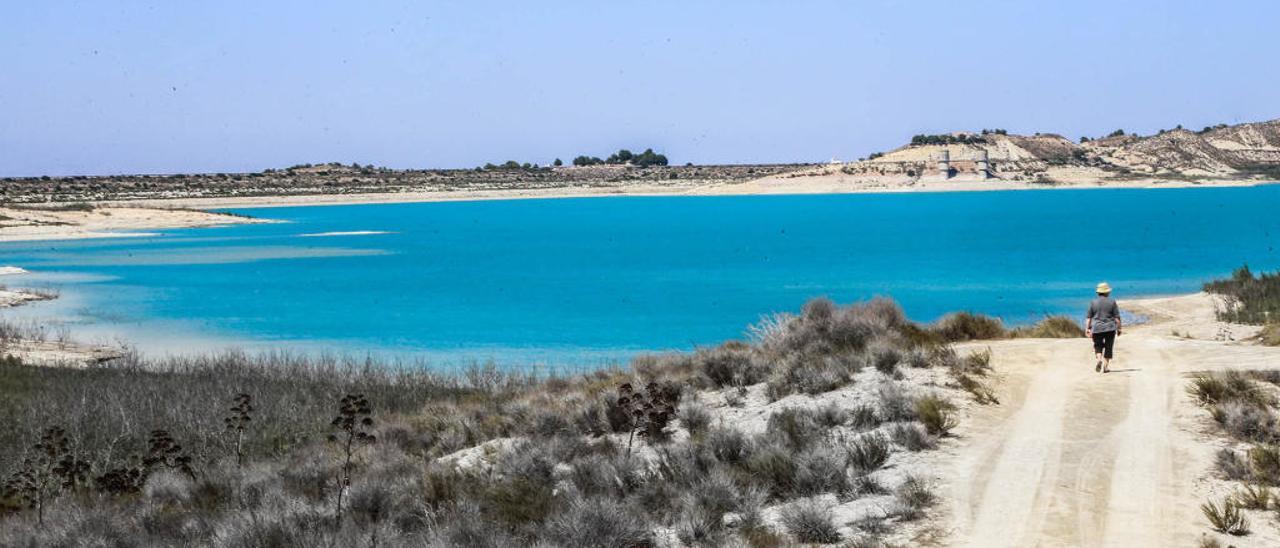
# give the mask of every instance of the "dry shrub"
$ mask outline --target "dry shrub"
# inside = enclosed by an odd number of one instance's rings
[[[791,483],[791,495],[807,496],[823,494],[844,492],[848,485],[848,477],[846,471],[845,457],[830,446],[822,446],[809,449],[795,456],[796,464],[796,474]]]
[[[844,354],[840,355],[795,353],[787,356],[783,359],[780,367],[781,371],[767,386],[767,394],[773,401],[795,392],[814,395],[828,392],[844,387],[850,383],[854,374],[862,367],[861,356],[856,354]]]
[[[699,365],[699,369],[712,385],[718,387],[751,385],[764,381],[769,373],[770,369],[766,362],[757,356],[754,350],[747,344],[735,340],[711,349],[699,349],[692,358]]]
[[[819,412],[809,408],[795,407],[789,407],[773,413],[768,420],[765,433],[773,439],[779,440],[795,450],[802,450],[812,446],[824,440],[830,428],[822,424],[819,420]]]
[[[930,329],[947,342],[960,342],[976,340],[991,340],[1005,338],[1006,332],[1002,322],[997,318],[966,312],[956,312],[945,316],[937,321]]]
[[[892,422],[913,420],[917,418],[914,400],[903,391],[897,384],[886,382],[878,388],[879,402],[879,409],[877,413],[882,420]]]
[[[739,430],[728,428],[712,428],[703,439],[703,443],[708,447],[716,459],[723,463],[736,464],[741,462],[751,453],[752,447],[750,440]]]
[[[1232,370],[1221,372],[1203,373],[1193,376],[1187,391],[1200,405],[1212,405],[1232,401],[1236,401],[1261,406],[1266,406],[1272,404],[1272,398],[1245,374],[1239,371]]]
[[[846,461],[857,473],[865,475],[878,469],[886,463],[890,454],[889,442],[880,434],[872,434],[857,438],[846,447]]]
[[[1242,508],[1257,510],[1265,510],[1269,508],[1273,499],[1272,493],[1270,489],[1264,486],[1256,485],[1245,485],[1234,494],[1231,499],[1232,503]]]
[[[859,405],[848,412],[849,417],[847,421],[855,430],[864,431],[875,429],[885,422],[877,413],[874,408],[866,405]]]
[[[958,386],[963,390],[971,394],[975,402],[982,405],[994,404],[998,404],[999,400],[994,391],[988,386],[971,375],[962,373],[954,374]]]
[[[1034,325],[1015,328],[1009,335],[1018,338],[1079,338],[1084,336],[1084,330],[1075,320],[1066,316],[1057,315],[1044,318]]]
[[[890,437],[898,444],[910,451],[918,451],[935,448],[937,444],[936,439],[929,434],[923,426],[918,423],[898,423],[889,428]]]
[[[565,511],[556,514],[548,520],[545,537],[550,541],[565,546],[575,546],[597,548],[648,548],[654,544],[650,525],[639,517],[638,513],[614,500],[606,498],[582,499],[572,500]]]
[[[913,476],[908,476],[904,481],[895,491],[895,499],[901,507],[901,515],[908,520],[917,519],[923,515],[923,510],[937,503],[937,497],[930,486],[920,478]]]
[[[1214,405],[1211,409],[1212,418],[1232,436],[1242,440],[1257,442],[1273,442],[1280,438],[1280,426],[1274,413],[1268,409],[1251,404],[1234,400]]]
[[[925,427],[929,434],[936,436],[947,436],[958,424],[958,420],[955,415],[955,406],[947,400],[932,394],[918,398],[915,402],[915,414]]]
[[[1230,449],[1223,448],[1217,453],[1215,459],[1216,468],[1221,472],[1226,479],[1233,480],[1247,480],[1252,478],[1252,471],[1249,462],[1238,453]]]
[[[1257,336],[1260,343],[1266,346],[1280,346],[1280,323],[1272,323],[1264,326]]]
[[[780,520],[786,528],[799,542],[817,544],[830,544],[840,542],[842,538],[834,523],[834,517],[828,505],[824,504],[817,500],[807,500],[791,504],[782,509],[780,513]]]
[[[696,401],[687,401],[679,405],[676,416],[684,427],[689,431],[690,435],[699,435],[706,431],[710,425],[712,419],[712,415],[706,406]]]
[[[1259,481],[1265,484],[1275,486],[1280,485],[1280,447],[1272,445],[1259,445],[1250,448],[1247,454],[1250,465],[1251,475]]]
[[[778,443],[757,443],[755,448],[742,464],[742,468],[750,477],[759,482],[767,488],[771,496],[776,498],[785,497],[791,493],[795,484],[798,473],[798,469],[793,450]]]

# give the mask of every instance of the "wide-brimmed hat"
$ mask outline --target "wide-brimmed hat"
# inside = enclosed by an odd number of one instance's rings
[[[1100,294],[1108,294],[1112,292],[1111,288],[1107,282],[1100,282],[1096,287],[1096,292]]]

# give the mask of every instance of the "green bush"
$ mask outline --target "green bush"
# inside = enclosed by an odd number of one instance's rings
[[[1204,285],[1204,291],[1222,296],[1226,302],[1226,306],[1218,308],[1217,315],[1219,319],[1230,322],[1257,325],[1280,323],[1280,272],[1253,274],[1247,265],[1235,270],[1229,279],[1211,281]]]

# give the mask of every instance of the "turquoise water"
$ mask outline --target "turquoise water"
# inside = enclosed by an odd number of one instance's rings
[[[1138,190],[1073,190],[808,196],[603,198],[246,209],[233,211],[288,223],[166,231],[161,236],[102,240],[0,244],[0,264],[22,266],[36,274],[2,281],[14,285],[53,285],[64,298],[6,314],[43,315],[73,323],[72,331],[131,340],[150,352],[194,350],[229,344],[422,357],[440,362],[494,359],[502,363],[593,363],[621,359],[643,350],[686,349],[737,337],[764,313],[795,310],[807,299],[824,294],[841,303],[890,294],[917,320],[931,320],[948,311],[966,309],[1000,316],[1013,323],[1029,322],[1049,312],[1079,314],[1097,280],[1109,280],[1119,297],[1188,292],[1244,263],[1263,269],[1280,268],[1280,186]],[[372,230],[372,234],[323,234]]]

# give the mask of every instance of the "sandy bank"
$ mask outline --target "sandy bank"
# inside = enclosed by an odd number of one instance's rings
[[[142,230],[205,227],[250,223],[269,222],[265,220],[193,210],[153,207],[134,206],[101,206],[90,209],[69,209],[21,207],[0,207],[0,242],[143,236],[155,234],[136,232]]]

